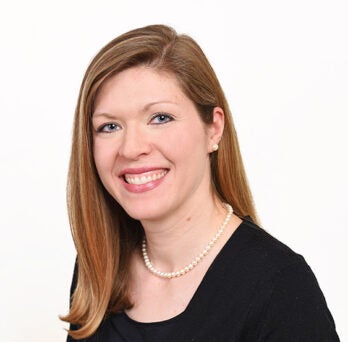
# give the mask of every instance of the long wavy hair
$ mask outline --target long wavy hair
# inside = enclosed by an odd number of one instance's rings
[[[71,155],[68,178],[67,195],[68,210],[71,229],[78,256],[78,265],[77,284],[71,299],[70,313],[61,319],[77,326],[78,330],[70,330],[69,334],[76,339],[88,337],[94,333],[102,321],[108,314],[122,311],[132,306],[128,294],[129,269],[130,257],[142,238],[144,233],[140,223],[128,216],[122,208],[107,192],[100,181],[94,161],[93,152],[92,116],[94,101],[99,90],[107,79],[128,68],[142,65],[170,73],[176,77],[184,93],[195,105],[203,122],[207,124],[212,123],[214,107],[218,106],[222,108],[225,114],[225,126],[219,145],[219,150],[211,154],[211,182],[217,196],[223,201],[231,204],[239,217],[249,216],[257,223],[257,219],[241,156],[238,142],[230,111],[225,97],[216,75],[199,45],[187,35],[178,35],[173,28],[162,25],[151,25],[128,32],[114,39],[102,49],[94,58],[87,69],[81,86],[75,114]]]

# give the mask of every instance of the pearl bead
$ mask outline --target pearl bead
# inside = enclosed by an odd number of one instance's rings
[[[222,234],[226,226],[229,222],[232,216],[233,210],[229,204],[225,203],[226,209],[227,207],[228,212],[224,221],[213,238],[206,246],[200,254],[196,256],[194,260],[186,266],[180,270],[172,272],[163,272],[156,269],[152,264],[148,256],[147,252],[147,248],[146,239],[144,238],[142,242],[142,253],[144,262],[147,269],[155,275],[160,277],[169,279],[181,276],[187,273],[193,269],[208,253]]]

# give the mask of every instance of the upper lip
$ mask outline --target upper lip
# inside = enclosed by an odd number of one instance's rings
[[[127,174],[141,174],[152,171],[157,170],[168,170],[168,168],[162,167],[138,167],[136,168],[128,168],[124,169],[119,173],[119,177],[122,177]]]

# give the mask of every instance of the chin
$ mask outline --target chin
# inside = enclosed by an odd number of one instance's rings
[[[152,203],[148,205],[149,204],[143,202],[133,205],[128,205],[123,207],[127,214],[134,219],[141,221],[155,221],[160,219],[163,215],[165,211],[163,205],[160,203]]]

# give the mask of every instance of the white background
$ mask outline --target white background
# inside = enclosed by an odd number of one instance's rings
[[[93,55],[112,38],[130,29],[152,23],[165,23],[173,26],[181,33],[187,33],[194,37],[205,51],[220,79],[233,112],[248,175],[263,226],[275,236],[303,255],[314,270],[335,320],[342,341],[348,341],[347,306],[347,199],[348,60],[347,36],[348,30],[347,1],[294,0],[290,1],[204,1],[115,1],[63,1],[1,1],[0,10],[0,94],[1,98],[0,171],[1,214],[0,219],[0,341],[56,342],[65,340],[64,324],[56,316],[67,313],[69,289],[75,254],[68,224],[65,202],[65,187],[71,137],[73,113],[82,76]]]

